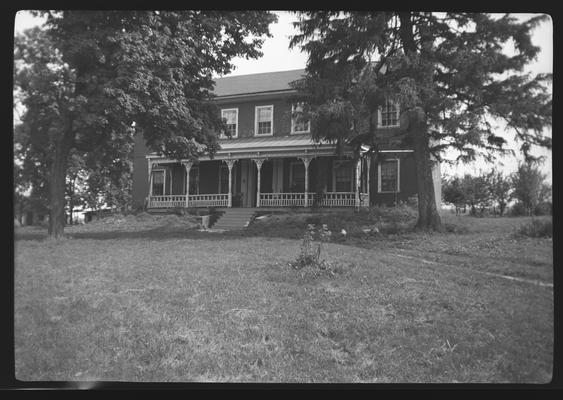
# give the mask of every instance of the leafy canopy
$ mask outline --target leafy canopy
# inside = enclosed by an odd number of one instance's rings
[[[374,137],[377,120],[373,115],[388,97],[398,102],[402,111],[420,107],[424,112],[433,145],[431,151],[437,156],[448,147],[459,150],[461,160],[472,160],[480,153],[489,159],[494,152],[510,152],[505,148],[506,138],[496,130],[491,121],[501,120],[514,132],[526,157],[531,160],[530,148],[535,145],[551,148],[551,139],[543,134],[544,128],[552,125],[551,74],[540,74],[534,77],[522,73],[524,66],[537,56],[539,48],[531,42],[531,31],[548,16],[537,16],[523,22],[508,14],[502,16],[478,13],[376,12],[301,11],[299,21],[294,24],[301,31],[291,39],[290,47],[299,46],[309,54],[306,79],[295,83],[302,99],[310,103],[308,115],[312,119],[313,135],[318,139],[358,141],[373,145],[382,140]],[[510,45],[514,46],[514,54],[508,54],[504,48]]]

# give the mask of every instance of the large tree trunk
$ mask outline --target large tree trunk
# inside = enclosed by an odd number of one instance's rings
[[[49,181],[49,218],[48,233],[50,237],[58,238],[62,236],[64,232],[65,218],[65,200],[66,180],[67,164],[70,151],[71,136],[70,132],[66,132],[57,142],[52,163],[50,168]]]
[[[437,210],[432,173],[432,162],[429,147],[429,140],[424,112],[421,108],[417,108],[406,113],[407,132],[411,136],[414,147],[414,158],[416,170],[416,175],[418,195],[418,220],[416,225],[416,229],[442,231],[443,229],[440,216]]]

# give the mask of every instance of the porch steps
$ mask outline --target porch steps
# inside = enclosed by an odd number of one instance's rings
[[[252,208],[230,208],[225,210],[224,214],[220,217],[212,227],[213,229],[230,230],[238,230],[243,229],[250,220],[256,210]]]

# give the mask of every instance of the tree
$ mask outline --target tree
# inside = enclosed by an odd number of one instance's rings
[[[477,208],[478,206],[481,216],[485,209],[490,203],[491,196],[490,198],[489,186],[485,175],[481,175],[477,176],[473,176],[469,174],[465,174],[461,180],[461,184],[465,199],[466,204],[470,206],[470,214],[474,216],[477,214]]]
[[[450,179],[443,179],[442,188],[443,200],[447,203],[454,205],[456,214],[457,215],[459,214],[459,210],[461,206],[465,206],[466,202],[466,195],[463,189],[462,183],[459,177],[456,176]]]
[[[511,199],[511,194],[512,188],[511,183],[509,178],[505,176],[501,171],[496,171],[493,169],[486,177],[488,183],[489,191],[492,200],[498,205],[499,211],[499,215],[503,216],[505,210],[509,200]]]
[[[440,160],[442,151],[451,148],[458,150],[462,161],[472,160],[480,153],[490,160],[495,152],[509,152],[503,147],[507,140],[493,129],[491,119],[501,119],[515,132],[527,159],[534,144],[551,148],[551,139],[543,135],[543,128],[551,125],[551,97],[549,90],[551,75],[542,74],[532,77],[521,73],[524,66],[536,57],[539,50],[530,40],[531,30],[547,17],[539,16],[520,23],[510,15],[499,17],[483,14],[412,12],[354,12],[309,11],[300,13],[300,20],[294,24],[300,32],[291,39],[290,47],[299,46],[309,54],[305,79],[295,84],[304,100],[311,104],[306,114],[311,118],[313,136],[317,139],[367,144],[377,153],[377,144],[385,140],[377,135],[376,109],[387,99],[394,99],[400,106],[401,113],[402,142],[413,147],[417,174],[419,218],[417,224],[418,228],[439,230],[443,229],[435,204],[431,170],[433,157]],[[503,44],[514,43],[515,55],[508,55],[503,52]]]
[[[533,215],[534,210],[540,199],[540,195],[542,194],[542,187],[546,176],[541,171],[539,167],[533,163],[519,163],[517,170],[511,175],[511,179],[513,188],[513,197],[519,201],[524,208],[526,215]],[[543,193],[545,196],[545,188]]]
[[[45,12],[46,22],[43,30],[36,29],[16,38],[15,55],[15,82],[23,94],[22,101],[27,110],[24,117],[33,128],[30,133],[35,146],[41,142],[47,151],[50,217],[49,234],[56,237],[62,235],[64,224],[65,182],[69,153],[74,149],[89,154],[108,155],[114,160],[123,160],[123,153],[133,141],[134,132],[141,132],[150,149],[174,158],[195,158],[204,153],[213,154],[217,147],[214,133],[224,127],[215,107],[210,102],[214,73],[225,74],[232,70],[231,58],[238,56],[258,58],[264,35],[269,35],[268,25],[276,19],[273,13],[259,11],[237,12],[202,11],[140,11],[79,11]]]

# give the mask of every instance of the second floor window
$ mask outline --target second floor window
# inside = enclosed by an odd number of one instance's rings
[[[310,121],[304,120],[304,116],[292,116],[291,125],[291,133],[310,133]],[[303,112],[303,103],[300,103],[292,105],[292,114],[295,113]]]
[[[269,106],[260,106],[256,107],[256,122],[255,131],[256,135],[273,135],[273,106],[271,105]]]
[[[221,116],[226,124],[226,130],[225,135],[222,135],[223,137],[228,136],[233,137],[237,137],[238,133],[238,111],[237,107],[232,109],[221,109]]]
[[[380,108],[379,113],[379,125],[382,127],[395,127],[399,126],[399,109],[398,104],[391,100],[387,100],[384,105]]]

